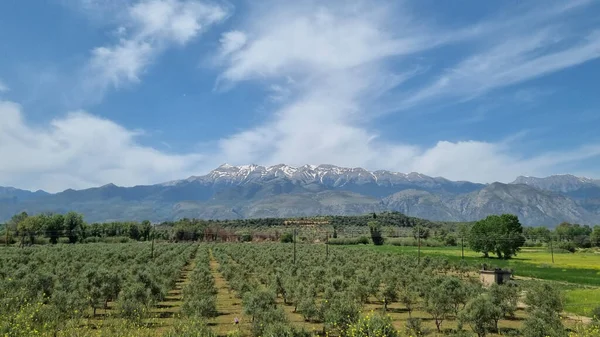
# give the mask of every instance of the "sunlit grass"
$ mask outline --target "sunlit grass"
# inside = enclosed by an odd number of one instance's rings
[[[471,251],[465,247],[464,254],[465,260],[469,265],[479,266],[485,263],[486,265],[513,269],[515,276],[528,277],[586,285],[600,286],[600,254],[590,253],[554,253],[554,264],[550,252],[539,249],[524,249],[513,259],[507,260],[492,258],[485,259],[478,253]],[[454,262],[461,260],[461,247],[421,247],[421,256],[443,256]],[[417,254],[418,247],[406,246],[397,246],[385,245],[381,246],[365,245],[366,246],[346,246],[345,249],[371,249],[383,252]]]
[[[590,288],[588,289],[577,289],[569,290],[565,291],[565,310],[576,314],[590,317],[592,314],[592,310],[596,307],[600,307],[600,289],[596,288]]]

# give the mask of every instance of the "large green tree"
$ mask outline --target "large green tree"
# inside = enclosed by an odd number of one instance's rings
[[[379,222],[375,220],[371,221],[369,221],[368,224],[372,240],[374,245],[381,245],[384,243],[384,239],[381,232],[381,226]]]
[[[525,243],[525,239],[523,235],[523,228],[517,216],[510,214],[505,214],[501,215],[491,215],[475,223],[471,229],[469,235],[469,245],[474,251],[483,253],[486,258],[490,253],[494,253],[500,258],[508,259],[515,255]]]
[[[598,225],[593,228],[593,231],[590,236],[590,240],[592,245],[596,247],[600,247],[600,226]]]
[[[44,219],[44,230],[46,235],[50,240],[51,244],[56,244],[59,238],[63,235],[64,223],[64,216],[61,214],[54,214],[52,215],[47,215]]]
[[[28,236],[30,244],[34,245],[36,235],[43,229],[43,223],[44,219],[40,216],[30,216],[19,222],[17,228],[20,235],[22,239],[22,244],[24,244],[26,236],[27,238]]]
[[[74,243],[78,241],[78,240],[82,240],[85,236],[85,223],[81,214],[74,212],[68,212],[64,217],[64,229],[68,238],[70,243]]]

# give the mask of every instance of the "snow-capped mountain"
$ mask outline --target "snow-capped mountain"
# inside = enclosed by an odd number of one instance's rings
[[[256,165],[235,166],[224,164],[206,174],[155,185],[124,187],[108,184],[99,187],[80,190],[69,189],[55,194],[35,193],[0,187],[0,222],[21,211],[30,213],[78,211],[84,214],[87,221],[144,220],[162,221],[185,217],[219,219],[324,215],[345,215],[387,211],[397,211],[432,220],[457,221],[477,220],[490,214],[510,213],[518,215],[524,224],[552,226],[564,221],[586,224],[600,223],[600,185],[596,180],[565,175],[544,178],[520,177],[511,184],[481,184],[464,181],[456,181],[414,173],[400,173],[381,170],[369,171],[362,168],[347,168],[330,165],[306,165],[297,167],[281,164],[267,167]]]
[[[470,192],[481,188],[485,185],[462,181],[455,182],[439,177],[432,177],[414,172],[408,174],[382,170],[374,171],[369,171],[362,168],[347,168],[324,164],[320,165],[306,165],[297,167],[281,164],[267,167],[256,165],[233,166],[228,164],[223,164],[206,175],[200,176],[193,176],[187,179],[166,183],[165,186],[173,186],[193,182],[229,186],[236,186],[260,182],[267,182],[278,179],[286,179],[295,184],[304,185],[316,184],[332,188],[348,188],[353,189],[358,186],[391,188],[398,187],[451,192]],[[374,196],[389,195],[385,189],[380,193],[375,193]]]
[[[542,178],[525,176],[519,176],[512,184],[523,184],[535,187],[544,190],[567,193],[588,187],[600,187],[600,180],[583,177],[579,177],[568,174],[564,174],[560,175],[554,175]]]

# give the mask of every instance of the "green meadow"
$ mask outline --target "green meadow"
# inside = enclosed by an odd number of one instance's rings
[[[552,282],[564,290],[565,298],[565,311],[589,317],[593,308],[600,305],[600,253],[585,252],[569,253],[554,253],[554,262],[552,262],[552,254],[546,249],[525,248],[515,257],[509,260],[505,260],[494,258],[484,258],[478,253],[472,251],[465,247],[464,252],[464,259],[467,264],[473,266],[480,266],[484,264],[493,267],[511,268],[516,278],[533,278]],[[453,261],[458,261],[462,259],[461,247],[421,247],[421,257],[432,256],[443,256]],[[362,246],[345,246],[349,249],[368,249],[382,252],[412,254],[418,255],[418,248],[411,246],[400,246],[384,245],[380,246],[366,245]]]

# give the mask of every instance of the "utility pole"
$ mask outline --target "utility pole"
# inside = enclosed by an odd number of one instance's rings
[[[464,260],[464,233],[465,232],[461,231],[461,259]]]
[[[152,230],[152,234],[151,232],[152,237],[151,246],[151,258],[153,261],[154,257],[154,247],[155,231],[155,226],[153,223]]]
[[[326,257],[328,260],[329,252],[328,241],[329,237],[329,233],[327,231],[326,236],[327,234],[326,239],[326,243],[325,241],[326,247]]]
[[[420,255],[421,245],[421,228],[419,224],[418,231],[418,265],[420,265]]]
[[[552,263],[554,264],[554,260],[553,247],[553,243],[552,236],[550,236],[550,247],[552,259]]]
[[[293,233],[293,263],[296,264],[296,228],[294,228]]]

